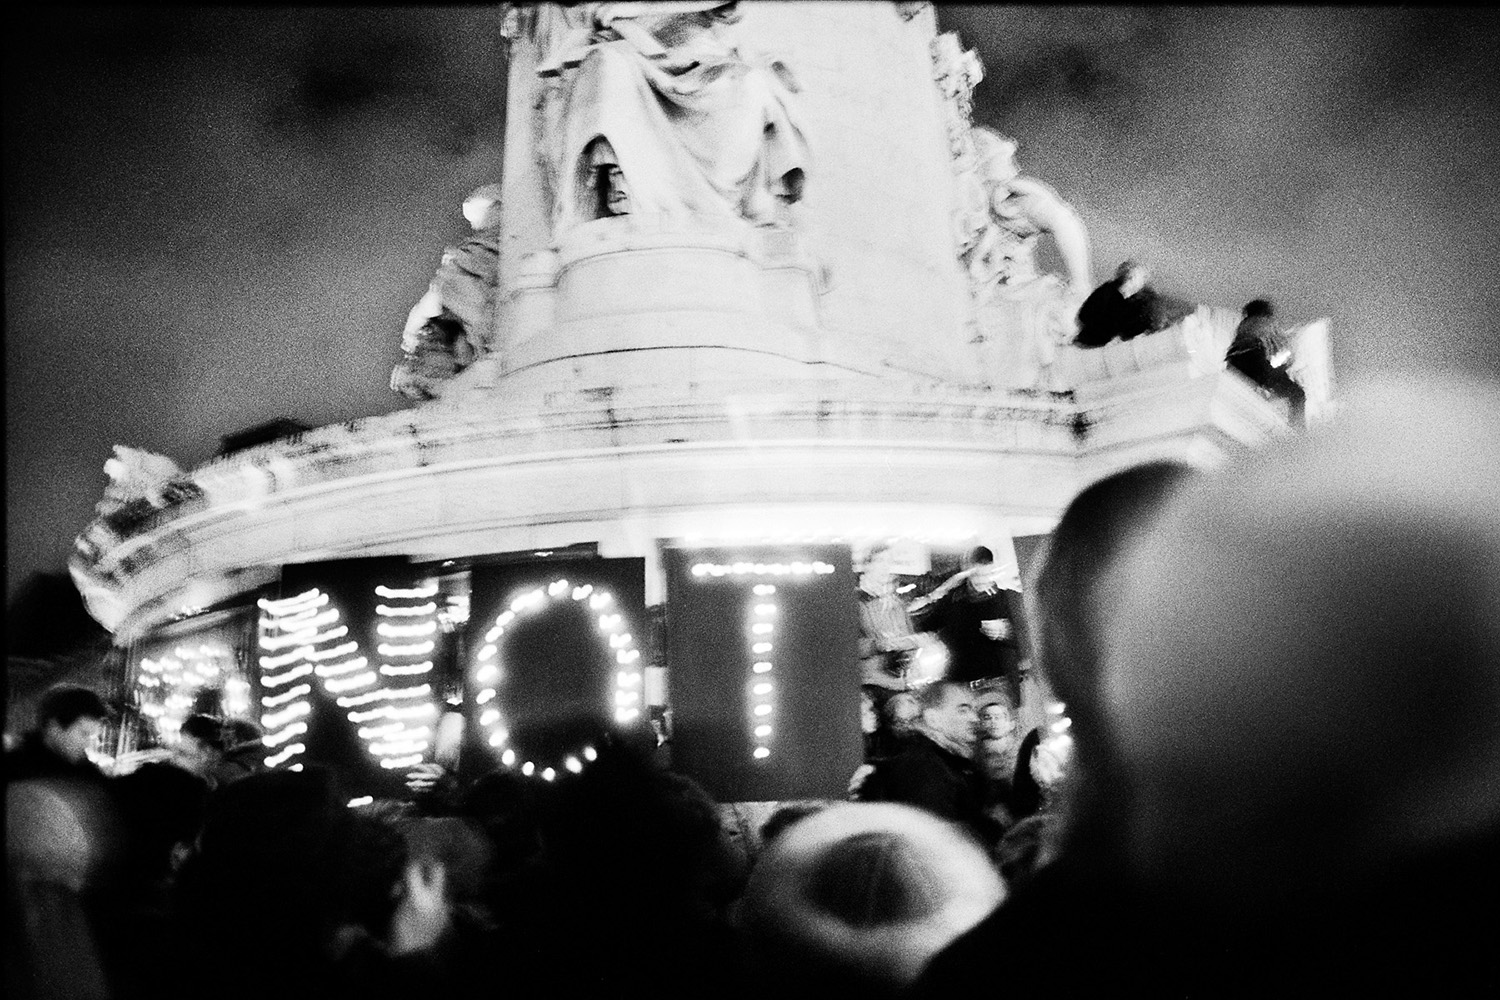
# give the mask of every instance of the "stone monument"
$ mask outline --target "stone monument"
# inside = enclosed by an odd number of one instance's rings
[[[983,70],[927,3],[659,3],[511,4],[503,15],[509,70],[504,161],[464,206],[473,235],[446,253],[431,283],[406,318],[393,388],[416,401],[410,408],[247,448],[172,477],[192,487],[121,531],[101,517],[82,534],[70,568],[93,613],[128,646],[276,581],[283,565],[382,555],[425,564],[581,546],[600,556],[644,559],[646,605],[667,601],[667,552],[689,546],[863,545],[890,540],[988,546],[1014,564],[1013,536],[1043,535],[1079,488],[1134,461],[1169,457],[1204,464],[1288,430],[1285,412],[1223,366],[1237,311],[1205,307],[1174,328],[1090,351],[1071,346],[1074,313],[1092,283],[1086,225],[1055,189],[1018,171],[1015,141],[973,122],[971,96]],[[1301,340],[1311,353],[1301,365],[1327,393],[1326,325]],[[1034,250],[1041,239],[1055,240],[1066,274],[1043,274]]]

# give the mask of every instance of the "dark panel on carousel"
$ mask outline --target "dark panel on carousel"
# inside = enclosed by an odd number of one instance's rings
[[[465,711],[464,777],[473,777],[499,766],[522,770],[529,761],[537,778],[550,766],[557,777],[567,771],[567,762],[584,763],[584,752],[606,729],[638,736],[648,731],[642,673],[648,628],[644,602],[644,560],[587,558],[522,561],[505,558],[472,565],[470,579],[470,619],[464,631]]]
[[[848,779],[862,761],[856,648],[858,617],[849,549],[840,545],[787,548],[682,549],[667,551],[668,591],[667,640],[674,766],[704,785],[721,802],[845,797]]]

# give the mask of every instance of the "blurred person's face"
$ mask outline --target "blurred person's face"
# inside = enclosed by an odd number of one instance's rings
[[[863,732],[867,734],[873,733],[878,727],[878,718],[873,700],[867,696],[863,696],[861,703],[861,722]]]
[[[43,742],[55,753],[73,763],[80,763],[87,758],[88,751],[94,748],[101,739],[105,728],[103,719],[81,716],[68,726],[63,726],[53,719],[47,723],[43,733]]]
[[[214,764],[218,752],[194,736],[182,734],[173,754],[185,768],[198,772],[205,772]]]
[[[1009,709],[1006,705],[995,703],[986,706],[982,713],[982,723],[986,737],[992,739],[998,739],[1010,734],[1014,727],[1014,719]]]
[[[998,564],[992,562],[983,564],[977,564],[973,567],[968,577],[968,581],[971,587],[980,592],[988,592],[998,588],[1002,573]]]
[[[904,732],[910,730],[920,713],[920,707],[915,697],[908,694],[899,694],[892,697],[888,705],[892,728],[898,732]]]
[[[871,557],[860,579],[861,588],[872,595],[883,596],[894,591],[894,580],[891,573],[889,554],[882,552]]]
[[[973,693],[963,686],[949,686],[946,690],[945,698],[940,706],[923,710],[922,717],[924,725],[971,750],[978,741],[978,714]]]

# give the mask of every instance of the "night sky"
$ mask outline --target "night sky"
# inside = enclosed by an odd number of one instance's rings
[[[403,323],[446,246],[468,230],[458,208],[464,193],[499,177],[505,87],[499,7],[450,9],[57,9],[6,18],[4,111],[7,595],[35,571],[58,571],[107,483],[102,468],[116,442],[165,453],[187,469],[213,456],[221,436],[284,415],[314,426],[405,406],[386,386]],[[1480,10],[943,7],[938,18],[985,61],[975,118],[1019,139],[1022,170],[1057,186],[1090,227],[1097,280],[1128,255],[1148,263],[1161,291],[1226,307],[1268,295],[1288,323],[1331,316],[1337,378],[1436,366],[1500,375],[1497,189],[1500,17]]]

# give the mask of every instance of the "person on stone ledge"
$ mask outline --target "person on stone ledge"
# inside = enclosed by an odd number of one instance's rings
[[[859,579],[859,598],[861,683],[876,700],[877,711],[892,691],[904,690],[909,686],[908,667],[919,645],[905,602],[898,594],[889,548],[879,547],[870,553]]]
[[[1274,319],[1274,307],[1267,299],[1256,299],[1246,304],[1225,359],[1227,365],[1273,395],[1289,401],[1293,423],[1302,423],[1305,406],[1305,391],[1289,374],[1290,347]]]
[[[1159,293],[1149,285],[1150,274],[1147,268],[1133,260],[1126,260],[1119,265],[1113,278],[1103,283],[1087,297],[1077,313],[1078,334],[1073,343],[1084,348],[1101,347],[1115,339],[1125,340],[1166,329],[1192,313],[1196,307],[1190,303]]]

